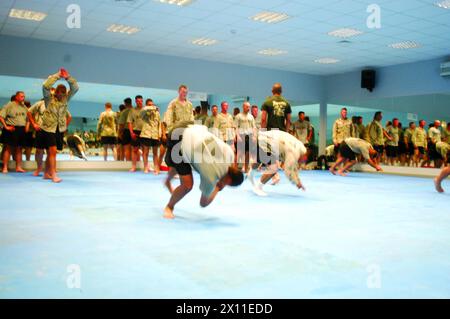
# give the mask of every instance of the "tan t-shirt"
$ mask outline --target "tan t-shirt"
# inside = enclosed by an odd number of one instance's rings
[[[439,152],[444,159],[446,158],[448,153],[450,150],[450,144],[445,142],[437,142],[436,145],[436,151]]]
[[[128,116],[132,109],[131,107],[129,108],[127,108],[120,112],[118,123],[119,125],[123,125],[126,126],[127,124]]]
[[[131,123],[132,127],[134,131],[142,131],[142,128],[144,123],[141,117],[140,116],[140,111],[143,109],[132,108],[128,114],[127,123]]]
[[[392,125],[389,125],[386,130],[389,135],[392,139],[393,140],[387,140],[386,143],[387,145],[392,146],[398,146],[399,138],[399,128]]]
[[[183,132],[183,136],[181,144],[181,148],[184,159],[191,164],[195,171],[200,174],[200,188],[202,195],[208,197],[212,192],[220,179],[227,174],[229,167],[233,164],[234,158],[234,153],[230,146],[218,138],[213,134],[203,125],[189,125]]]
[[[437,142],[441,142],[441,132],[438,128],[434,127],[431,127],[428,132],[428,136],[432,142],[432,143],[436,144]]]
[[[28,110],[28,112],[30,112],[34,119],[37,125],[41,126],[42,124],[42,117],[44,113],[45,109],[45,104],[44,100],[40,100],[31,106]]]
[[[311,125],[310,122],[305,120],[303,121],[297,120],[293,125],[294,132],[294,136],[298,139],[303,143],[306,144],[308,143],[307,138],[309,133],[311,129]]]
[[[51,133],[55,133],[58,127],[60,132],[64,132],[67,128],[67,117],[70,113],[68,111],[68,104],[72,97],[75,95],[79,88],[77,82],[74,77],[69,77],[67,80],[70,88],[67,94],[67,96],[60,101],[53,96],[50,91],[52,87],[60,78],[58,73],[50,76],[46,80],[43,85],[43,90],[45,105],[45,109],[44,113],[42,117],[42,123],[41,128],[45,131]]]
[[[383,128],[380,122],[375,120],[369,124],[368,129],[368,134],[369,142],[373,145],[384,145],[384,139]]]
[[[443,142],[450,143],[450,131],[446,129],[443,129],[442,132],[442,137],[441,137]]]
[[[27,114],[28,110],[26,106],[22,103],[20,104],[13,101],[8,103],[2,108],[0,112],[0,116],[4,119],[7,125],[14,126],[25,126],[27,121]]]
[[[231,114],[227,114],[219,113],[217,117],[218,117],[216,123],[219,130],[220,138],[224,141],[230,141],[234,139],[235,137],[235,127],[233,118]]]
[[[157,140],[160,139],[162,133],[161,126],[161,119],[160,114],[156,106],[146,106],[140,111],[139,115],[143,122],[142,130],[140,136],[140,137],[145,138]]]
[[[370,159],[370,155],[369,150],[374,147],[368,142],[362,139],[358,138],[347,138],[346,140],[345,138],[345,143],[349,146],[352,151],[357,154],[361,154],[366,160]]]
[[[351,130],[352,122],[349,118],[345,119],[340,118],[335,121],[335,122],[333,126],[333,132],[332,137],[334,145],[335,144],[339,144],[347,138],[351,136]]]
[[[169,103],[167,110],[164,115],[164,121],[167,127],[167,131],[171,131],[173,128],[173,126],[181,122],[188,121],[194,121],[193,107],[191,101],[187,100],[183,102],[176,98]]]
[[[109,110],[101,113],[98,121],[97,128],[97,133],[99,133],[101,137],[116,137],[116,113],[111,110]]]
[[[240,113],[235,117],[234,122],[234,124],[236,128],[238,134],[243,135],[253,135],[254,129],[256,129],[255,119],[254,118],[250,113],[244,114],[245,113]]]
[[[404,133],[404,137],[405,137],[407,143],[411,143],[412,141],[412,137],[414,133],[415,129],[414,130],[408,127],[405,131]]]
[[[422,147],[426,148],[427,146],[427,134],[426,130],[420,127],[417,127],[414,132],[412,137],[412,141],[416,148],[417,147]]]

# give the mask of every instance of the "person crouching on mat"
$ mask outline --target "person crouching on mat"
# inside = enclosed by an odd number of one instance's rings
[[[268,164],[268,169],[261,177],[260,181],[254,182],[254,169],[249,174],[250,180],[254,187],[254,192],[260,196],[267,196],[267,194],[262,190],[263,186],[275,176],[277,175],[278,167],[278,162],[284,163],[284,171],[287,178],[299,189],[306,190],[299,177],[300,164],[306,162],[307,158],[307,150],[303,143],[289,133],[279,130],[264,131],[263,130],[258,132],[258,143],[257,152],[258,162]]]
[[[192,168],[200,174],[200,188],[201,192],[200,207],[207,207],[215,198],[218,192],[222,190],[225,186],[238,186],[243,183],[244,178],[243,173],[233,165],[234,161],[234,153],[231,147],[220,139],[208,131],[205,125],[194,125],[192,121],[184,121],[175,125],[169,133],[165,161],[170,169],[165,184],[171,194],[171,197],[164,210],[164,217],[170,219],[174,218],[173,210],[175,206],[186,194],[190,192],[193,186],[193,179]],[[180,179],[181,184],[173,190],[171,181],[177,173]]]
[[[72,154],[77,157],[85,160],[86,161],[88,160],[85,154],[85,152],[86,148],[85,143],[78,135],[74,134],[67,136],[66,141],[71,153]]]
[[[346,176],[345,172],[349,170],[356,162],[356,155],[358,154],[362,155],[363,158],[367,160],[368,164],[374,168],[378,171],[382,171],[382,170],[378,163],[374,160],[378,157],[378,153],[369,142],[359,138],[346,138],[339,151],[338,158],[334,165],[330,168],[330,172],[335,175],[337,175],[335,171],[338,166],[342,164],[342,167],[338,170],[338,174],[342,176]]]

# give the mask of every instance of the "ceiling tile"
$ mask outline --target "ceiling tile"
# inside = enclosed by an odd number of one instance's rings
[[[25,37],[131,50],[241,64],[319,74],[328,74],[356,69],[366,65],[387,65],[447,55],[450,50],[450,11],[437,8],[432,0],[376,0],[381,9],[381,29],[368,29],[366,23],[368,15],[367,6],[375,2],[370,0],[197,0],[185,7],[164,4],[151,0],[138,0],[132,4],[116,3],[112,0],[1,0],[0,5],[0,33]],[[48,16],[41,23],[7,18],[10,8],[13,4],[27,9],[48,12]],[[288,20],[275,24],[259,23],[248,18],[262,11],[284,12],[291,16]],[[66,27],[67,6],[73,3],[81,5],[81,29],[71,30]],[[343,27],[351,27],[363,31],[362,35],[349,39],[350,44],[339,43],[341,39],[328,36],[328,32]],[[106,32],[106,28],[114,22],[139,27],[141,31],[131,36]],[[386,45],[405,40],[417,41],[422,44],[421,48],[413,50],[393,50]],[[188,42],[197,37],[210,37],[220,42],[210,47],[196,47]],[[261,56],[256,52],[268,48],[275,48],[288,51],[286,55],[273,57]],[[314,63],[314,59],[326,56],[342,59],[341,63],[325,66]]]

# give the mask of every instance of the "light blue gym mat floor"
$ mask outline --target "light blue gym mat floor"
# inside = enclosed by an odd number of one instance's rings
[[[162,186],[164,174],[157,177],[140,173],[114,172],[60,172],[63,182],[57,185],[32,176],[12,173],[0,178],[0,298],[217,298],[416,298],[450,298],[450,194],[439,194],[434,191],[432,179],[371,174],[353,173],[346,178],[332,176],[328,173],[312,171],[301,173],[307,191],[303,192],[290,185],[283,174],[280,185],[265,187],[270,196],[261,199],[252,193],[249,180],[237,189],[225,189],[211,206],[204,209],[199,207],[198,175],[195,179],[194,190],[175,208],[176,220],[163,220],[161,211],[170,196]],[[450,184],[447,180],[443,186],[450,192]]]

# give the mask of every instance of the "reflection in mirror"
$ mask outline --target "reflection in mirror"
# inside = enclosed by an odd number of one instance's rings
[[[392,166],[429,167],[441,168],[450,158],[450,128],[448,124],[450,112],[450,94],[434,94],[430,95],[413,96],[384,99],[357,101],[349,101],[345,104],[328,104],[327,133],[327,145],[335,149],[339,148],[342,138],[351,136],[363,139],[371,143],[378,152],[377,163]],[[348,128],[345,133],[340,132],[342,128],[343,118],[340,112],[343,108],[347,109]]]
[[[448,160],[448,151],[450,147],[450,128],[447,124],[449,120],[450,94],[434,94],[428,95],[375,99],[341,101],[327,105],[326,124],[326,152],[319,154],[320,125],[321,121],[320,107],[317,101],[290,101],[292,112],[290,133],[307,146],[309,162],[315,162],[321,157],[328,157],[329,162],[335,160],[341,143],[348,137],[357,137],[370,142],[379,152],[377,160],[384,165],[422,167],[439,167]],[[76,136],[82,141],[84,153],[89,160],[147,161],[147,155],[159,158],[153,164],[163,163],[165,138],[164,115],[169,104],[178,97],[178,90],[123,86],[80,82],[80,90],[70,102],[69,108],[72,118],[64,139],[64,147],[59,156],[59,160],[83,160],[83,156],[77,157],[68,146],[69,137]],[[267,97],[262,95],[257,97],[214,93],[205,93],[189,91],[188,98],[192,103],[196,121],[213,128],[215,121],[214,112],[221,114],[223,101],[228,103],[227,113],[234,119],[243,109],[244,102],[249,102],[249,112],[255,119],[257,128],[261,126],[261,106]],[[24,91],[31,105],[42,99],[42,79],[0,76],[0,86],[2,94],[0,104],[4,105],[10,100],[10,95],[19,88]],[[101,120],[107,102],[111,103],[112,121]],[[32,160],[33,149],[32,144],[24,150],[27,160]],[[137,143],[136,132],[145,131],[142,135],[142,143]],[[342,119],[341,110],[346,107],[346,120]],[[374,114],[381,110],[380,118],[374,122]],[[134,97],[142,95],[142,106],[138,105],[138,100]],[[130,98],[128,109],[125,102],[126,98]],[[31,128],[30,137],[36,134]]]

